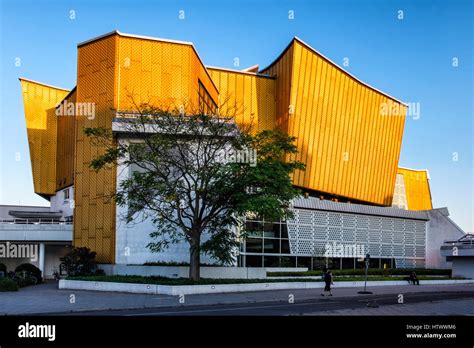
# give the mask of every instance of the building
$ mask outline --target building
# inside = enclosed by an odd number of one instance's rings
[[[151,254],[146,248],[151,225],[147,222],[132,228],[119,219],[119,210],[109,196],[114,193],[121,174],[118,166],[97,173],[88,166],[99,151],[83,133],[83,128],[101,126],[112,130],[112,122],[142,103],[148,103],[165,108],[203,108],[232,116],[237,124],[251,127],[255,131],[278,128],[297,138],[298,153],[294,158],[306,163],[306,170],[295,172],[291,181],[309,197],[295,200],[295,220],[274,223],[268,232],[266,222],[248,222],[263,225],[262,245],[250,238],[243,244],[238,264],[259,266],[272,263],[304,264],[312,267],[314,260],[324,256],[320,248],[321,243],[363,243],[374,259],[374,265],[446,267],[437,257],[429,255],[431,215],[441,216],[447,227],[438,233],[446,239],[458,238],[462,233],[445,214],[437,214],[432,207],[428,171],[401,168],[398,164],[407,108],[406,104],[356,78],[295,36],[274,62],[264,69],[254,66],[241,71],[205,66],[192,43],[125,34],[115,31],[78,44],[77,84],[72,90],[66,90],[20,77],[22,89],[35,192],[51,201],[51,211],[63,210],[65,219],[73,220],[73,245],[88,247],[97,252],[99,262],[110,264],[141,264],[154,261],[187,261],[187,247],[182,244],[161,254]],[[339,267],[357,267],[357,257],[351,261],[339,259]],[[66,197],[74,197],[69,208],[62,206]],[[270,241],[278,225],[278,243]]]
[[[52,278],[55,272],[60,272],[60,262],[59,258],[67,253],[72,243],[72,223],[64,218],[61,211],[52,209],[48,207],[0,205],[0,262],[6,266],[7,272],[14,271],[17,266],[24,263],[32,263],[42,271],[43,277],[48,278]]]
[[[469,233],[456,240],[446,241],[441,247],[441,255],[451,262],[452,262],[452,276],[455,277],[474,278],[474,234]]]

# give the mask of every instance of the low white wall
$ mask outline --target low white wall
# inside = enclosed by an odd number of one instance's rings
[[[453,257],[452,268],[452,276],[455,277],[459,277],[474,278],[474,257]]]
[[[308,268],[306,267],[267,267],[265,268],[267,272],[304,272],[308,271]]]
[[[108,275],[128,275],[151,276],[159,276],[173,278],[185,278],[189,277],[189,266],[154,266],[132,265],[125,265],[117,264],[113,265],[107,264],[103,264],[98,266]],[[266,278],[267,269],[263,268],[233,267],[211,267],[203,266],[201,269],[201,277],[204,278],[227,279],[261,279]]]
[[[216,293],[224,293],[292,289],[318,289],[324,287],[324,282],[286,282],[264,283],[238,284],[195,285],[174,286],[147,284],[119,283],[70,280],[59,280],[59,289],[88,290],[110,292],[116,292],[171,295],[175,296],[182,295]],[[428,280],[424,281],[420,281],[420,284],[432,285],[437,284],[461,284],[474,283],[474,280]],[[368,287],[387,286],[394,286],[407,285],[407,281],[372,281],[367,283]],[[341,288],[364,287],[364,281],[349,281],[347,282],[336,282],[336,288]]]

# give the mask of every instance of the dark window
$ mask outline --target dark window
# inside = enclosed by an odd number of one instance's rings
[[[326,258],[322,257],[313,257],[313,270],[323,270],[326,266]]]
[[[354,269],[355,261],[355,259],[353,258],[342,258],[342,268],[345,269]]]
[[[311,257],[298,257],[297,260],[297,267],[307,267],[310,271],[311,267]]]
[[[279,267],[279,257],[275,256],[264,256],[264,267]]]
[[[280,240],[276,239],[264,239],[264,252],[267,253],[280,253]]]
[[[199,91],[198,89],[199,99],[199,112],[203,114],[209,115],[213,115],[217,114],[217,105],[213,100],[201,81],[198,81],[198,85]]]
[[[255,256],[247,255],[246,258],[246,266],[249,267],[260,267],[264,266],[262,264],[263,259],[262,256]]]
[[[295,267],[296,265],[296,257],[287,257],[285,256],[280,258],[280,267]]]
[[[340,269],[341,263],[341,258],[328,258],[327,262],[328,268],[332,270],[339,269]]]
[[[246,241],[246,252],[251,253],[262,253],[262,239],[256,238],[248,238]]]
[[[290,252],[289,241],[286,239],[282,239],[281,242],[281,253],[284,254],[289,254]]]

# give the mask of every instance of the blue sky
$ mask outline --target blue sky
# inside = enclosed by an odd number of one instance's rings
[[[367,1],[330,0],[326,1],[143,1],[44,1],[0,0],[0,40],[1,58],[0,108],[0,204],[30,204],[47,205],[46,201],[34,194],[19,80],[20,76],[67,88],[75,86],[77,54],[76,44],[115,29],[124,32],[193,42],[205,64],[233,68],[233,59],[238,56],[242,68],[256,64],[264,67],[273,61],[294,36],[298,36],[326,56],[341,65],[345,57],[349,58],[348,71],[369,84],[403,101],[420,104],[420,119],[407,118],[399,165],[403,167],[428,169],[431,176],[431,190],[434,207],[448,206],[453,219],[467,232],[474,231],[473,206],[473,97],[472,72],[473,9],[471,1]],[[459,66],[453,67],[453,57],[458,58]],[[15,66],[16,57],[21,59],[21,66]],[[288,19],[289,11],[294,11],[294,19]],[[399,10],[403,10],[403,19],[398,19]],[[70,18],[70,10],[75,11],[75,19]],[[185,20],[178,18],[182,9]]]

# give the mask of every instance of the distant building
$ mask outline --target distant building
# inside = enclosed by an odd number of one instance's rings
[[[348,268],[360,267],[359,257],[327,256],[325,247],[337,243],[361,246],[370,254],[373,267],[449,267],[439,256],[439,248],[444,239],[456,239],[464,233],[448,217],[447,209],[432,209],[428,171],[402,168],[398,164],[407,108],[407,104],[359,80],[298,38],[294,38],[274,62],[262,70],[255,66],[241,71],[205,66],[191,43],[125,34],[115,31],[78,44],[77,86],[68,90],[21,78],[35,192],[51,201],[51,211],[63,211],[64,219],[73,220],[73,244],[96,250],[99,262],[111,264],[139,264],[156,261],[188,261],[188,245],[176,245],[162,253],[151,253],[146,247],[153,227],[149,221],[131,227],[120,220],[120,210],[110,198],[124,174],[129,176],[131,170],[117,166],[97,173],[89,168],[89,164],[99,151],[83,133],[83,128],[102,126],[112,130],[112,124],[143,102],[166,108],[193,107],[233,117],[238,125],[251,126],[254,131],[277,128],[296,138],[298,153],[294,158],[306,163],[306,170],[294,173],[292,179],[295,186],[302,189],[306,197],[294,201],[295,218],[284,222],[246,221],[256,232],[242,243],[238,264],[244,266],[294,266],[317,267],[322,262],[330,262],[333,267]],[[113,132],[117,140],[128,141],[122,133]]]
[[[7,272],[14,271],[16,267],[23,263],[31,263],[38,267],[42,272],[44,278],[52,278],[55,271],[59,272],[60,257],[66,254],[72,243],[72,222],[65,219],[61,211],[52,211],[49,207],[29,206],[0,205],[0,263],[4,264],[7,268]]]

